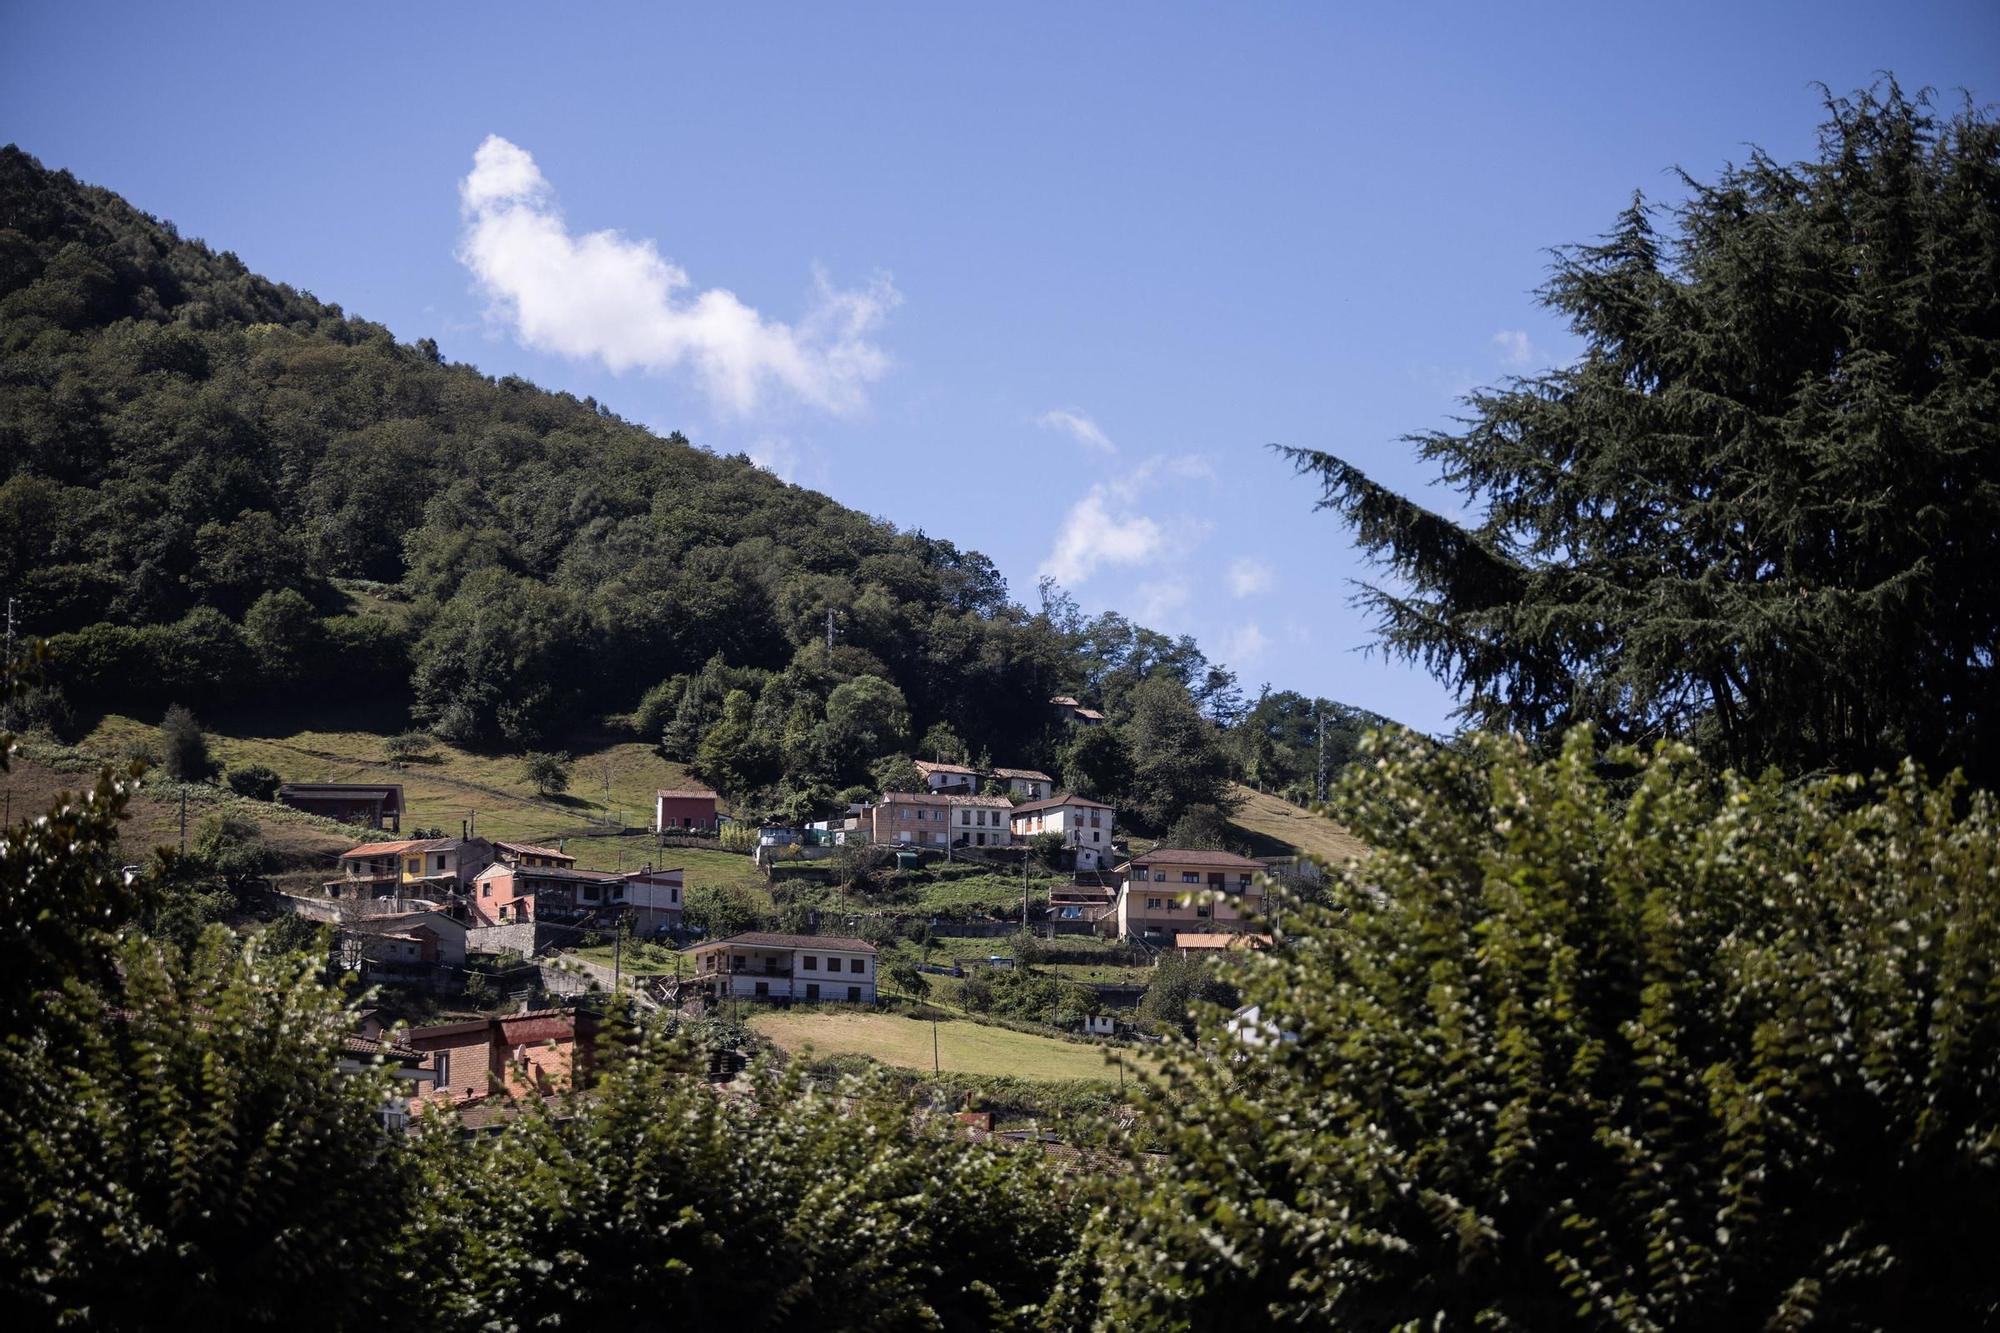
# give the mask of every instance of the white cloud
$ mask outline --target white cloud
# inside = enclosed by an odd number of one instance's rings
[[[1503,363],[1513,368],[1525,368],[1537,358],[1538,353],[1527,332],[1520,330],[1500,330],[1493,334],[1491,342],[1498,352]]]
[[[1266,563],[1247,556],[1234,559],[1227,572],[1228,585],[1233,596],[1240,599],[1249,597],[1267,590],[1272,585],[1273,571]]]
[[[1222,648],[1221,661],[1233,669],[1240,671],[1262,658],[1271,642],[1256,622],[1248,622],[1236,628],[1225,638]]]
[[[1052,409],[1035,418],[1035,423],[1043,428],[1063,431],[1087,448],[1105,453],[1117,453],[1117,447],[1095,421],[1080,412],[1070,409]]]
[[[1114,492],[1122,488],[1099,482],[1071,507],[1064,519],[1051,551],[1039,571],[1066,585],[1082,584],[1100,565],[1136,565],[1150,562],[1166,549],[1166,533],[1152,517],[1130,514],[1123,500],[1113,509]]]
[[[718,405],[739,415],[755,411],[766,391],[776,388],[826,412],[849,413],[865,404],[867,387],[887,372],[891,359],[871,338],[900,297],[886,277],[858,290],[839,290],[816,270],[811,306],[795,325],[768,319],[724,288],[693,292],[688,273],[660,255],[653,242],[606,230],[578,236],[569,232],[547,181],[528,152],[496,135],[481,144],[460,190],[465,225],[458,254],[521,342],[572,359],[596,359],[616,373],[634,368],[661,374],[689,366]]]
[[[1134,566],[1152,563],[1175,549],[1185,550],[1205,536],[1214,525],[1206,519],[1176,518],[1172,529],[1178,543],[1169,543],[1167,528],[1138,508],[1143,493],[1163,476],[1183,481],[1212,478],[1214,468],[1203,455],[1153,455],[1114,478],[1096,483],[1066,512],[1053,547],[1037,571],[1071,587],[1084,581],[1102,565]]]

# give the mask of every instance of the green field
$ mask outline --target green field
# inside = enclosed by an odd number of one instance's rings
[[[694,884],[697,858],[708,873],[739,875],[750,869],[747,857],[695,849],[655,848],[648,834],[656,789],[693,784],[683,767],[662,759],[643,742],[605,738],[574,740],[566,744],[574,759],[570,791],[551,797],[540,796],[522,779],[520,755],[474,752],[437,741],[435,761],[393,767],[383,758],[384,735],[368,730],[297,728],[253,716],[204,718],[212,756],[225,768],[260,763],[287,781],[400,782],[405,793],[404,829],[438,827],[455,836],[463,823],[476,823],[479,834],[493,838],[550,844],[562,841],[584,869],[634,869],[646,863],[685,865]],[[157,745],[157,729],[149,722],[111,714],[77,745],[78,751],[110,759],[138,746]]]
[[[1116,1081],[1119,1071],[1106,1057],[1114,1054],[1133,1069],[1140,1061],[1130,1053],[959,1020],[937,1022],[881,1013],[775,1012],[754,1016],[749,1026],[790,1054],[809,1046],[816,1056],[859,1054],[899,1067],[927,1071],[933,1069],[933,1031],[935,1027],[938,1066],[944,1071],[1010,1077],[1040,1081],[1074,1079]]]

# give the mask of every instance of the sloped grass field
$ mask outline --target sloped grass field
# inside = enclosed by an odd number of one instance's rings
[[[1037,1081],[1070,1080],[1117,1081],[1118,1069],[1106,1056],[1116,1056],[1133,1069],[1140,1063],[1131,1053],[960,1020],[936,1022],[938,1065],[947,1072],[1003,1076]],[[755,1015],[748,1026],[791,1055],[810,1047],[814,1056],[861,1055],[901,1068],[929,1071],[933,1068],[933,1024],[926,1020],[883,1013],[811,1012],[772,1012]]]
[[[1241,802],[1230,822],[1255,837],[1252,842],[1262,839],[1336,863],[1361,858],[1368,850],[1367,845],[1334,821],[1283,800],[1239,784],[1232,784],[1232,793]],[[1260,855],[1281,854],[1282,848],[1257,846],[1253,850]]]
[[[644,742],[607,740],[572,742],[572,789],[552,797],[539,796],[523,778],[520,755],[478,753],[436,741],[434,759],[397,767],[386,761],[384,735],[373,731],[310,728],[265,731],[252,725],[257,719],[204,718],[212,757],[225,769],[262,764],[286,781],[401,782],[407,803],[403,829],[436,827],[456,836],[462,823],[476,821],[478,833],[491,838],[551,844],[562,838],[585,869],[633,869],[647,862],[672,865],[696,858],[727,858],[729,871],[748,871],[748,858],[698,849],[654,848],[649,837],[616,831],[650,826],[655,790],[693,782],[681,766],[661,759]],[[158,729],[149,722],[115,714],[106,716],[74,749],[86,756],[113,762],[138,749],[158,749]],[[259,814],[256,821],[267,829],[272,822]]]

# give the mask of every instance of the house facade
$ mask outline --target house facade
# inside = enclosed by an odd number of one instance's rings
[[[977,790],[980,775],[978,770],[964,765],[918,760],[913,763],[925,780],[930,791],[951,794],[971,794]]]
[[[478,925],[496,925],[529,920],[574,925],[605,923],[629,915],[637,931],[648,934],[680,927],[683,908],[683,871],[646,869],[621,873],[578,870],[568,866],[513,864],[498,862],[481,873],[471,887],[468,900],[469,914]]]
[[[1118,893],[1116,916],[1118,934],[1123,938],[1140,938],[1155,944],[1172,945],[1180,933],[1203,934],[1250,931],[1263,904],[1263,888],[1258,879],[1267,868],[1263,862],[1224,851],[1159,849],[1118,868],[1125,878]]]
[[[1115,811],[1111,805],[1072,795],[1025,803],[1011,808],[1010,821],[1013,837],[1022,841],[1045,832],[1061,833],[1064,845],[1076,852],[1076,868],[1081,871],[1099,871],[1111,866]]]
[[[696,981],[711,999],[736,998],[778,1001],[873,1003],[876,997],[877,949],[865,941],[855,938],[747,933],[703,944],[693,949]]]
[[[990,777],[1004,784],[1008,795],[1013,798],[1025,801],[1040,801],[1048,798],[1053,794],[1054,780],[1050,775],[1039,771],[997,767],[992,770]]]
[[[1013,841],[1007,815],[1013,806],[1004,798],[954,794],[886,792],[879,802],[865,807],[855,819],[871,843],[941,848],[952,846],[1008,846]]]
[[[676,831],[715,832],[718,827],[717,793],[703,788],[684,788],[680,789],[661,789],[656,792],[655,831],[661,833]]]
[[[425,1096],[453,1103],[473,1101],[490,1096],[545,1096],[561,1091],[590,1067],[599,1020],[588,1010],[540,1010],[413,1029],[406,1034],[403,1044],[429,1057],[434,1083]]]
[[[462,837],[363,844],[340,854],[340,877],[324,884],[328,894],[335,897],[423,896],[444,897],[467,891],[478,874],[496,861],[495,845],[482,837]]]

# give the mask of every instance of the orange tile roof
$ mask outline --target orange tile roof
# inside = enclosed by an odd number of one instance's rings
[[[399,853],[419,845],[422,840],[403,840],[392,842],[365,844],[342,853],[340,859],[380,856]]]

